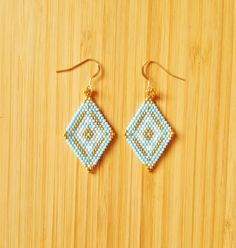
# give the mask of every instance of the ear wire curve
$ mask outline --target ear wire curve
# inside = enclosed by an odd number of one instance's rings
[[[185,79],[176,75],[171,72],[158,62],[156,61],[151,60],[147,60],[143,65],[141,70],[142,72],[143,77],[146,79],[147,79],[148,83],[148,89],[150,86],[150,78],[147,74],[147,70],[148,68],[151,64],[155,64],[157,65],[169,75],[177,79],[184,81],[186,81]]]
[[[79,63],[69,68],[58,70],[57,69],[56,73],[61,73],[71,71],[75,69],[88,62],[95,62],[97,64],[97,68],[98,68],[96,72],[97,73],[95,73],[90,77],[89,82],[88,84],[91,89],[91,84],[92,80],[96,78],[100,73],[102,70],[102,66],[100,62],[95,59],[89,58],[87,59],[86,59]]]

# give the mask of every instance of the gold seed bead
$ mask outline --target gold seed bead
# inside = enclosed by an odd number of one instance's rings
[[[88,86],[84,92],[84,93],[86,97],[86,98],[90,98],[92,95],[92,91],[90,87]]]

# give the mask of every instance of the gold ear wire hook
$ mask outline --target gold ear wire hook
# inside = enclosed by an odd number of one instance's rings
[[[153,63],[156,64],[168,74],[173,77],[183,81],[187,81],[185,79],[175,75],[169,71],[163,66],[158,62],[156,61],[149,60],[145,62],[142,67],[142,75],[143,75],[146,80],[147,78],[148,84],[148,89],[150,86],[150,79],[147,75],[146,71],[149,66]]]
[[[59,73],[71,71],[84,64],[88,62],[95,62],[97,64],[98,68],[97,72],[93,75],[90,77],[89,82],[89,87],[91,90],[91,83],[93,79],[99,75],[102,69],[101,63],[94,59],[89,58],[81,62],[80,63],[73,66],[72,67],[60,70],[57,70],[56,73]]]

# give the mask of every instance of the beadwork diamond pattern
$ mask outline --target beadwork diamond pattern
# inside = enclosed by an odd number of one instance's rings
[[[138,111],[135,116],[130,123],[126,131],[126,137],[128,142],[143,164],[149,167],[147,168],[152,168],[156,163],[162,154],[165,150],[173,135],[172,129],[160,112],[155,104],[149,99],[147,99],[144,104],[141,105]]]
[[[84,103],[80,105],[80,106],[66,130],[65,136],[68,143],[75,154],[88,169],[92,169],[97,163],[108,145],[111,141],[113,136],[113,132],[111,127],[107,122],[97,106],[92,100],[86,99]]]

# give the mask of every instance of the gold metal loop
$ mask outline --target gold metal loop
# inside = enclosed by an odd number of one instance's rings
[[[185,81],[186,81],[185,79],[175,75],[169,71],[163,66],[158,62],[156,61],[148,60],[143,64],[142,69],[142,75],[143,75],[146,80],[147,78],[148,84],[148,88],[150,88],[150,79],[147,74],[146,72],[148,68],[151,64],[156,64],[168,74],[173,77],[180,80]]]
[[[97,72],[93,75],[90,77],[88,85],[91,90],[91,84],[92,80],[98,76],[102,70],[102,66],[100,62],[94,59],[89,58],[81,62],[80,63],[73,66],[69,68],[58,70],[55,72],[59,73],[71,71],[84,64],[88,62],[95,62],[97,64],[98,68]]]

